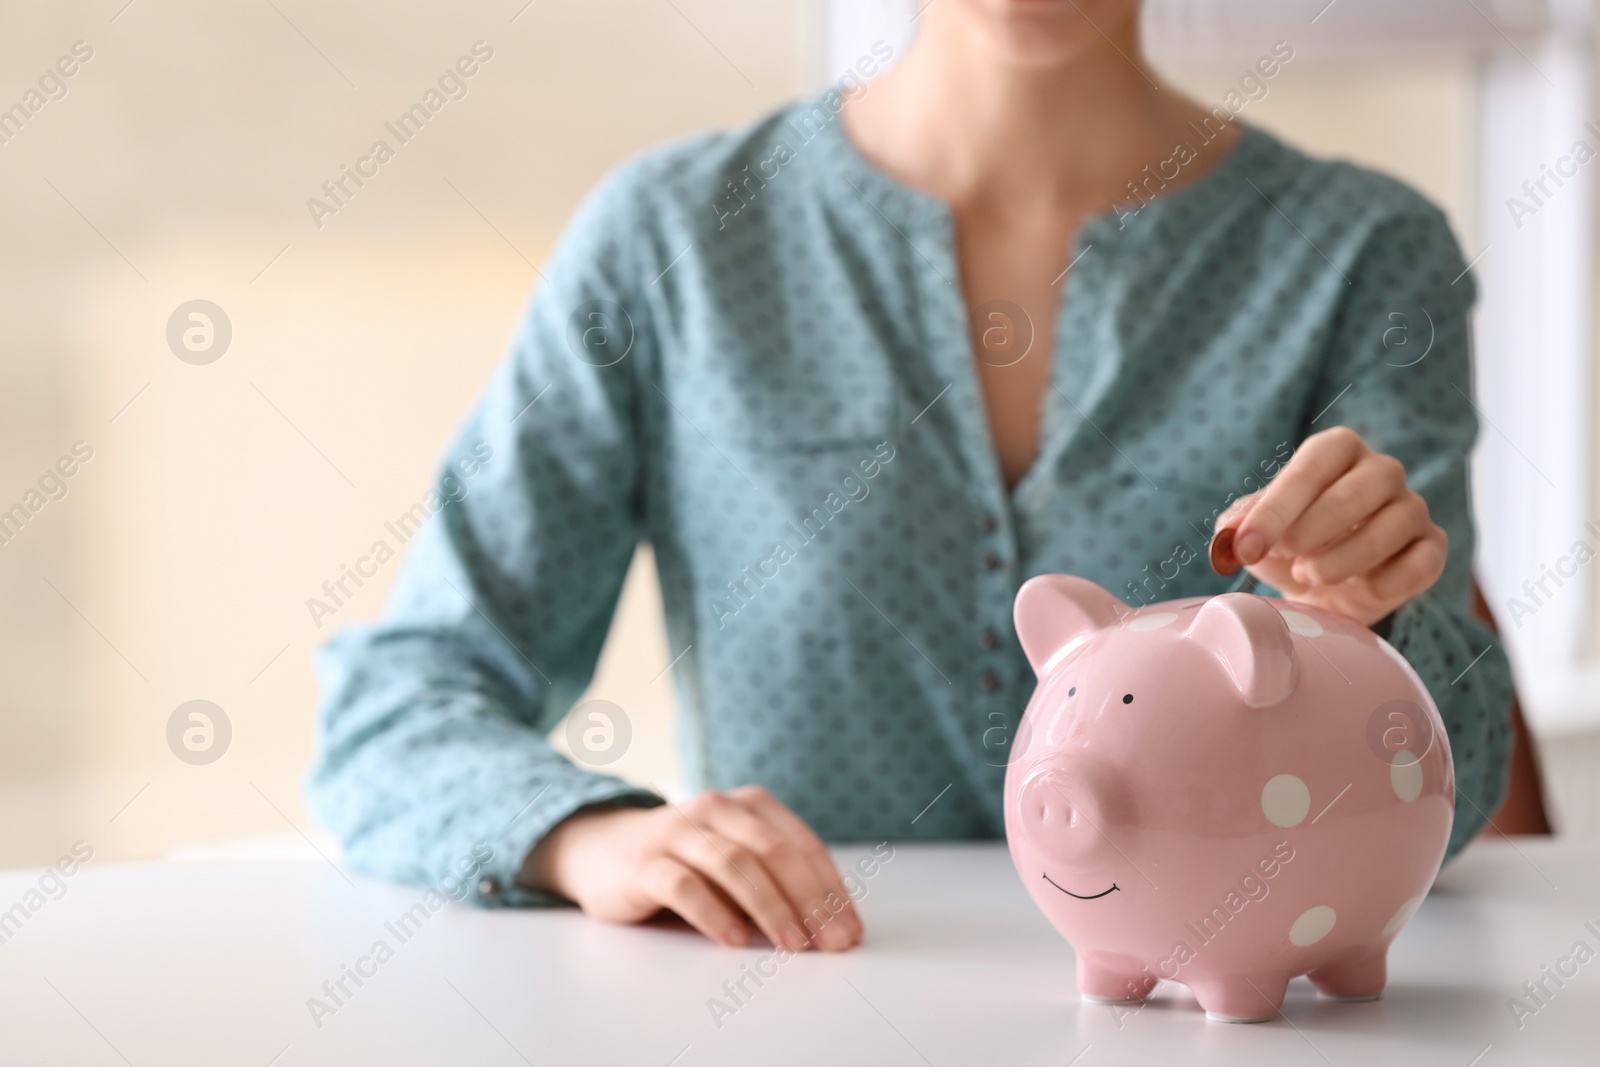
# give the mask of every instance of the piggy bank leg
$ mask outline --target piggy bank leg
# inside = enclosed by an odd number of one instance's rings
[[[1278,1014],[1287,990],[1288,976],[1276,975],[1236,975],[1196,981],[1190,984],[1191,989],[1210,1020],[1222,1022],[1244,1023],[1265,1022]]]
[[[1125,963],[1092,959],[1080,953],[1077,963],[1077,979],[1080,995],[1086,1000],[1098,1002],[1117,1002],[1138,1001],[1147,997],[1157,985],[1156,980],[1138,968]]]
[[[1310,972],[1308,977],[1321,994],[1332,998],[1353,1001],[1373,1000],[1380,997],[1386,984],[1386,946],[1364,946],[1344,953]]]

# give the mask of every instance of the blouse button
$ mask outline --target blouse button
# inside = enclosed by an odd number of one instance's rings
[[[992,692],[1000,688],[1001,683],[999,678],[992,672],[985,671],[980,678],[980,685],[983,690],[987,692]]]
[[[984,568],[991,571],[999,569],[1002,565],[1002,560],[995,552],[989,552],[984,554],[981,561]]]
[[[501,894],[501,885],[497,878],[485,877],[480,880],[477,887],[480,896],[489,901],[495,901],[499,899]]]
[[[991,532],[998,528],[998,519],[992,514],[985,513],[979,520],[979,529],[983,532]]]
[[[999,642],[997,637],[993,631],[984,631],[979,638],[979,645],[982,650],[992,650],[996,648]]]

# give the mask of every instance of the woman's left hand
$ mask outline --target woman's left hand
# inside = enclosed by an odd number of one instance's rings
[[[1408,487],[1404,466],[1394,457],[1372,451],[1357,432],[1336,426],[1307,438],[1266,488],[1235,502],[1216,526],[1235,529],[1233,551],[1252,574],[1292,599],[1339,612],[1369,626],[1385,618],[1406,600],[1432,587],[1446,567],[1447,532],[1432,521],[1426,501]]]

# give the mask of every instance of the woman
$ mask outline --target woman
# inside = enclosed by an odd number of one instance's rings
[[[576,902],[599,919],[633,922],[669,908],[715,940],[742,945],[757,931],[786,948],[846,949],[863,931],[821,840],[999,837],[1004,745],[1035,682],[1008,621],[1018,584],[1042,571],[1085,575],[1133,603],[1226,590],[1203,557],[1217,512],[1238,497],[1237,554],[1271,590],[1348,614],[1385,634],[1428,684],[1449,727],[1461,792],[1451,853],[1478,831],[1505,788],[1510,682],[1505,656],[1469,613],[1472,542],[1466,459],[1476,432],[1467,351],[1472,282],[1442,215],[1411,190],[1355,167],[1317,162],[1160,86],[1139,55],[1136,0],[942,0],[927,7],[910,54],[867,89],[806,101],[739,132],[699,137],[646,154],[607,180],[572,221],[503,366],[448,457],[441,492],[452,500],[417,540],[383,624],[342,634],[321,659],[326,698],[310,800],[362,870],[428,882],[472,856],[480,903]],[[543,739],[587,684],[639,538],[655,545],[679,687],[688,775],[705,791],[680,806],[561,758]]]

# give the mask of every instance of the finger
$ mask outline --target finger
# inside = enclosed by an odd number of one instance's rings
[[[1304,512],[1283,534],[1280,544],[1295,555],[1315,555],[1348,537],[1354,528],[1373,517],[1386,505],[1408,495],[1404,466],[1391,456],[1368,452],[1314,500]]]
[[[1430,525],[1426,508],[1420,501],[1407,499],[1390,503],[1343,540],[1324,551],[1297,559],[1291,572],[1298,582],[1315,585],[1333,585],[1377,570],[1425,533]]]
[[[727,795],[745,805],[778,828],[794,841],[811,862],[821,865],[830,871],[835,871],[831,855],[823,842],[808,825],[764,788],[757,786],[744,786],[729,791]]]
[[[1219,529],[1228,526],[1236,526],[1254,505],[1261,492],[1258,491],[1236,498],[1226,506],[1216,520],[1214,526]]]
[[[846,901],[844,911],[860,922],[852,899],[844,886],[836,865],[825,844],[808,824],[760,786],[744,786],[729,792],[729,796],[745,804],[795,842],[818,877],[828,889],[840,892]]]
[[[1448,539],[1443,530],[1435,527],[1428,535],[1415,541],[1399,554],[1367,576],[1366,581],[1371,594],[1378,600],[1397,604],[1431,587],[1443,573],[1447,559]]]
[[[750,850],[713,830],[691,826],[674,835],[668,852],[707,878],[738,905],[774,944],[797,951],[805,947],[806,939],[797,914],[766,868]]]
[[[838,950],[850,947],[860,939],[861,925],[852,908],[846,906],[851,900],[834,874],[830,883],[819,874],[791,836],[741,802],[729,799],[729,808],[716,824],[719,831],[752,851],[775,877],[781,890],[799,915],[803,930],[814,943],[826,950]]]
[[[1261,490],[1256,501],[1238,524],[1234,550],[1242,562],[1249,565],[1257,562],[1276,546],[1284,533],[1325,490],[1355,465],[1368,450],[1359,435],[1345,427],[1335,427],[1308,438],[1266,488]]]
[[[645,871],[643,890],[652,901],[674,912],[696,929],[713,940],[728,946],[743,946],[749,944],[751,932],[748,926],[730,906],[712,889],[703,876],[687,865],[669,856],[661,856]]]

